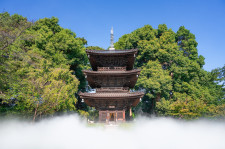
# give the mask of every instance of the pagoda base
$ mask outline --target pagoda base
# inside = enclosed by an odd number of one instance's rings
[[[115,111],[111,110],[107,110],[103,111],[99,111],[99,122],[107,123],[114,122],[125,122],[125,110],[113,110]]]

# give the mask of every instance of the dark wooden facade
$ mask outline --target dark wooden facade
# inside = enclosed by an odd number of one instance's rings
[[[84,73],[89,84],[92,88],[110,87],[125,87],[134,88],[135,85],[137,80],[140,73],[140,71],[139,69],[126,71],[120,70],[114,70],[112,69],[108,71],[96,71],[84,70],[83,73]]]
[[[86,50],[86,52],[88,56],[93,71],[97,71],[98,69],[98,67],[112,67],[110,68],[117,67],[124,67],[128,70],[132,70],[133,68],[135,58],[137,54],[138,49],[132,49],[130,50],[93,50]]]
[[[116,122],[121,122],[125,121],[125,111],[137,105],[142,97],[144,93],[142,92],[130,92],[130,88],[134,87],[140,73],[140,69],[133,69],[134,61],[137,53],[137,49],[133,49],[129,50],[86,50],[90,63],[92,67],[92,70],[82,70],[90,86],[91,87],[96,89],[96,93],[84,93],[80,92],[79,94],[80,96],[88,106],[95,107],[99,112],[99,122],[109,122],[111,121]]]
[[[114,111],[110,110],[102,111],[104,110],[100,111],[99,112],[99,122],[108,122],[112,121],[117,122],[124,122],[125,120],[125,110],[118,110]]]

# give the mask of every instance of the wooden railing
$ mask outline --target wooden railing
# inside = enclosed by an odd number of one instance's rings
[[[96,92],[100,93],[105,92],[128,92],[129,90],[129,88],[127,87],[101,87],[103,88],[98,88],[97,87]]]
[[[116,71],[126,71],[126,67],[97,67],[98,71],[113,71],[111,70]]]

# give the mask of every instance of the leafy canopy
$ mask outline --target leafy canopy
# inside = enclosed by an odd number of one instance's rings
[[[33,119],[43,116],[51,115],[57,112],[76,110],[75,105],[78,101],[74,94],[78,92],[78,88],[83,88],[85,83],[84,78],[81,72],[82,68],[86,65],[87,59],[84,45],[88,42],[82,38],[77,38],[75,33],[67,29],[60,27],[58,23],[58,19],[54,17],[41,19],[34,23],[30,22],[25,18],[19,15],[15,14],[11,16],[6,12],[0,14],[0,61],[1,65],[0,70],[1,74],[0,81],[1,84],[0,89],[0,101],[1,99],[0,109],[2,114],[15,114],[27,117],[33,117]]]
[[[155,112],[161,115],[175,116],[185,118],[197,118],[203,116],[217,117],[224,116],[224,91],[221,85],[215,82],[215,75],[202,69],[203,65],[205,64],[203,56],[198,55],[197,46],[198,44],[195,39],[195,35],[193,34],[182,25],[176,33],[170,29],[169,30],[165,24],[159,24],[158,29],[154,29],[149,25],[147,25],[121,37],[115,44],[115,49],[125,49],[138,48],[139,51],[136,60],[135,66],[141,68],[142,70],[136,85],[135,90],[145,90],[145,95],[142,100],[141,109],[146,113],[151,113]]]

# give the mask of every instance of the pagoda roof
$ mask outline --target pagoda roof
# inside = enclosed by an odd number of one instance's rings
[[[126,75],[133,74],[137,74],[139,75],[141,70],[139,69],[134,69],[132,70],[127,71],[121,70],[117,70],[103,71],[98,71],[86,70],[82,70],[84,74],[89,75],[100,75],[98,74],[107,75]]]
[[[119,55],[123,54],[121,55],[132,54],[137,54],[138,49],[127,49],[123,50],[86,50],[86,53],[92,55]]]
[[[102,93],[103,92],[97,93],[87,93],[89,92],[81,93],[83,92],[79,93],[80,96],[84,98],[90,98],[94,99],[92,98],[97,97],[98,99],[103,98],[103,99],[105,98],[109,99],[122,98],[120,97],[125,98],[130,98],[134,97],[134,98],[138,97],[140,98],[145,94],[142,92],[118,92],[120,93],[116,92],[114,92],[108,93],[110,92]]]
[[[132,70],[133,68],[134,63],[136,55],[138,50],[136,49],[132,49],[128,50],[86,50],[86,52],[88,56],[91,66],[94,71],[97,71],[97,68],[100,67],[125,67],[127,71],[128,70]]]
[[[134,88],[141,70],[139,69],[134,69],[136,70],[122,71],[117,71],[119,70],[111,71],[99,71],[83,70],[83,72],[86,76],[86,78],[89,84],[92,88],[109,87],[125,87]]]
[[[137,106],[137,105],[140,101],[140,98],[142,98],[144,94],[143,92],[134,92],[112,93],[114,92],[108,93],[84,93],[80,92],[79,94],[80,96],[88,106],[94,107],[98,110],[115,110],[124,109],[128,107],[132,107]]]

